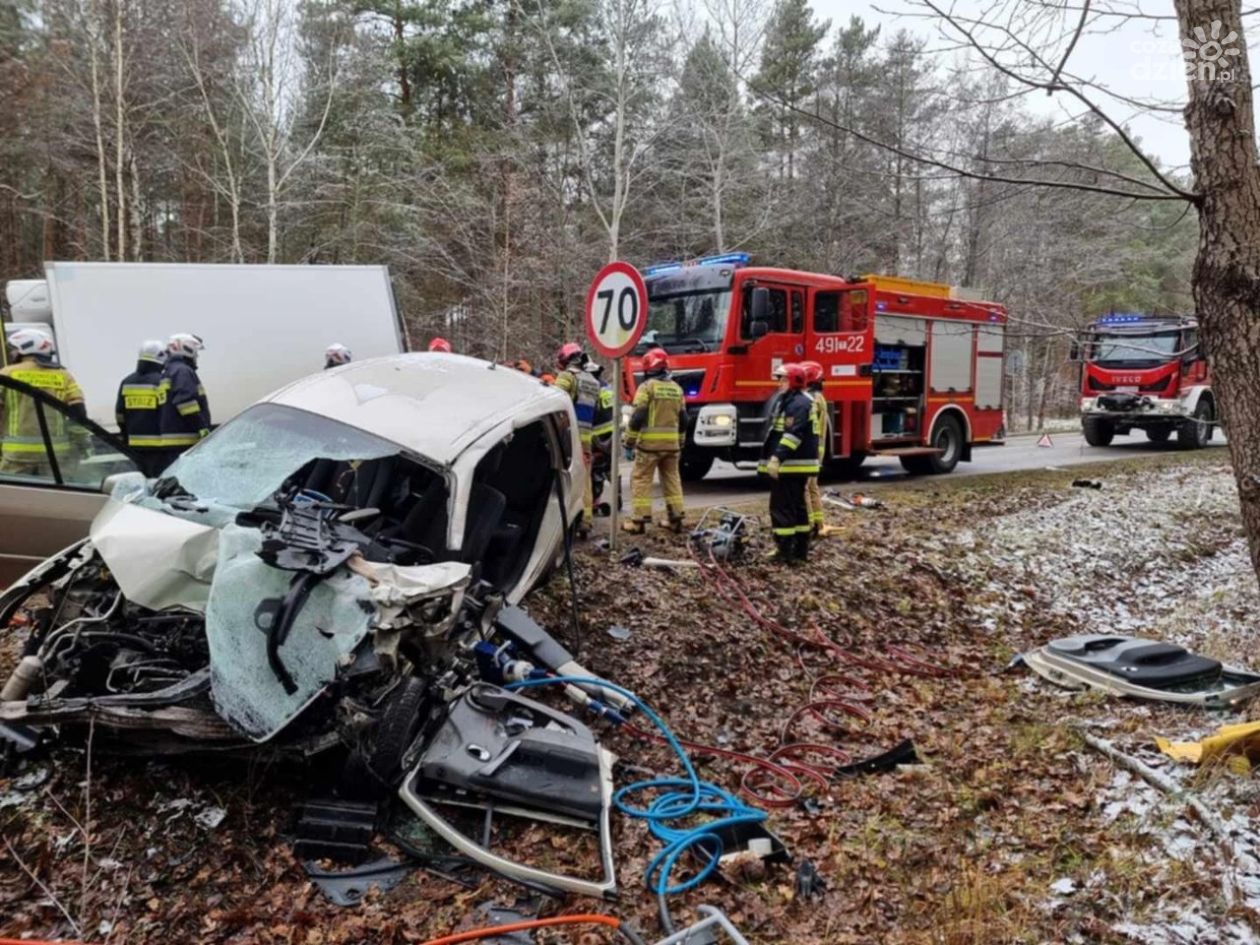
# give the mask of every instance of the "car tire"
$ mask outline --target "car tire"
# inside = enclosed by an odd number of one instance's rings
[[[1205,398],[1200,398],[1191,418],[1181,424],[1177,431],[1178,447],[1184,450],[1196,450],[1205,447],[1209,439],[1210,424],[1213,419],[1213,411],[1211,402]]]
[[[423,722],[422,711],[428,695],[428,684],[426,680],[410,675],[389,699],[377,724],[374,741],[369,761],[371,771],[379,781],[392,784],[401,772],[404,756],[414,740]]]
[[[684,450],[680,458],[680,476],[683,481],[689,483],[699,482],[704,479],[711,469],[716,459],[711,450]]]
[[[1082,422],[1083,433],[1088,446],[1103,447],[1110,445],[1115,435],[1115,428],[1112,422],[1105,419],[1093,417],[1085,417]]]
[[[1171,426],[1165,425],[1154,427],[1150,427],[1146,429],[1146,433],[1148,440],[1154,443],[1166,443],[1170,438],[1173,431]]]

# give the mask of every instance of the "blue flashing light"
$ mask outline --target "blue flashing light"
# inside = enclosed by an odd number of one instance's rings
[[[1146,319],[1144,315],[1132,313],[1111,313],[1098,319],[1098,324],[1130,324],[1140,322]]]
[[[876,303],[876,311],[887,311],[887,301],[877,300]]]
[[[750,254],[741,252],[734,252],[725,254],[710,256],[684,262],[678,261],[662,263],[646,267],[642,272],[644,277],[652,277],[681,270],[693,266],[711,266],[726,265],[738,268],[747,265],[751,258]]]

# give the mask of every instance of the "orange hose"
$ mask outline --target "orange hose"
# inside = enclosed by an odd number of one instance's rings
[[[454,945],[518,931],[526,931],[544,927],[581,924],[594,924],[607,926],[618,930],[621,921],[613,917],[593,914],[579,914],[553,917],[519,922],[472,930],[426,941],[421,945]],[[1,940],[0,945],[6,945]]]

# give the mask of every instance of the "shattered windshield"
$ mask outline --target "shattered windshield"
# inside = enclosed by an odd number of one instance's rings
[[[244,510],[251,509],[266,501],[292,473],[315,458],[338,460],[364,460],[396,454],[400,448],[390,442],[334,420],[293,408],[274,404],[258,404],[229,422],[207,439],[175,461],[162,476],[163,480],[175,479],[183,490],[199,498]]]
[[[1091,360],[1100,366],[1131,367],[1162,364],[1178,353],[1179,332],[1174,331],[1148,335],[1100,335],[1095,338]]]
[[[640,347],[644,351],[655,346],[660,346],[671,352],[704,352],[720,347],[725,334],[731,303],[731,291],[727,289],[689,292],[650,298],[648,322]]]

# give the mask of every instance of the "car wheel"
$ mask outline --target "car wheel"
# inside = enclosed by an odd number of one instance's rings
[[[1086,417],[1082,422],[1084,437],[1088,445],[1100,447],[1109,445],[1115,437],[1115,428],[1112,422],[1105,419],[1093,417]]]
[[[958,419],[950,414],[937,420],[933,430],[930,442],[935,449],[941,450],[940,454],[924,457],[929,473],[936,474],[945,474],[953,471],[961,458],[964,446],[964,436],[962,427]]]
[[[716,459],[710,450],[696,451],[684,450],[680,459],[680,476],[683,481],[690,483],[700,481],[709,473]]]
[[[1181,449],[1194,450],[1203,448],[1208,442],[1213,416],[1212,403],[1205,398],[1201,398],[1194,411],[1192,418],[1182,423],[1177,432],[1178,445]]]
[[[1172,427],[1165,425],[1154,427],[1150,427],[1146,429],[1146,435],[1151,442],[1158,443],[1165,443],[1170,439],[1172,432]]]
[[[419,731],[423,720],[422,712],[428,693],[428,685],[425,680],[412,676],[407,679],[389,698],[373,732],[359,750],[352,751],[347,759],[341,775],[341,793],[345,796],[368,800],[378,800],[387,794],[400,775],[405,754]]]

